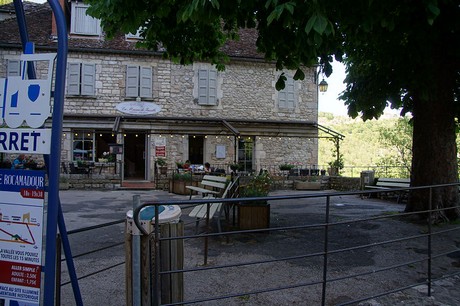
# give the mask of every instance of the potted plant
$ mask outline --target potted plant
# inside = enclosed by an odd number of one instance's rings
[[[156,162],[160,170],[160,173],[163,174],[167,174],[167,164],[166,160],[165,160],[162,158],[157,158]]]
[[[254,201],[243,201],[238,204],[238,222],[240,229],[244,230],[268,228],[270,224],[270,204],[268,204],[266,200]],[[248,198],[255,197],[264,197],[268,196],[271,187],[272,181],[267,171],[260,174],[254,177],[246,184],[241,187],[240,196]]]
[[[232,171],[237,172],[235,171],[240,170],[240,165],[237,163],[232,163],[234,164],[230,164],[230,166],[229,166]]]
[[[170,192],[173,193],[177,194],[186,195],[190,194],[190,190],[187,189],[186,186],[198,186],[199,181],[195,181],[191,180],[193,179],[191,172],[182,172],[180,173],[174,173],[171,180],[170,181]]]
[[[295,166],[291,164],[286,163],[284,164],[279,165],[279,169],[282,171],[288,171],[294,168]]]
[[[342,155],[340,155],[337,159],[328,163],[329,166],[328,171],[329,175],[331,176],[335,176],[339,175],[339,171],[344,168],[344,164]]]

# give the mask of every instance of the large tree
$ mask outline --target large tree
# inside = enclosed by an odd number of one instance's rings
[[[121,32],[134,32],[143,27],[144,46],[151,49],[164,48],[165,56],[184,64],[199,60],[206,60],[216,64],[219,69],[223,69],[227,59],[221,48],[229,40],[238,39],[238,29],[247,27],[256,29],[258,34],[257,47],[265,56],[266,60],[275,62],[278,69],[288,68],[297,70],[295,78],[303,79],[304,75],[301,67],[319,64],[323,72],[328,76],[332,72],[331,63],[334,58],[345,63],[347,71],[346,88],[341,97],[348,107],[348,114],[353,117],[361,116],[365,120],[379,117],[388,104],[395,108],[402,108],[402,114],[412,112],[414,125],[411,182],[413,186],[458,182],[457,155],[455,133],[459,111],[458,102],[460,74],[460,6],[457,0],[388,0],[384,1],[362,0],[249,0],[224,1],[220,0],[145,0],[141,1],[125,0],[87,0],[92,15],[102,20],[102,26],[109,37]],[[456,187],[433,190],[436,207],[450,208],[437,216],[454,220],[460,215],[458,207],[459,195]],[[424,211],[429,205],[427,192],[415,192],[406,208],[407,211]],[[276,87],[283,87],[282,76]]]

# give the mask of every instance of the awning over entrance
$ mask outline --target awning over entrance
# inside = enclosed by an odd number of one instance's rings
[[[91,116],[85,115],[83,116],[74,115],[70,116],[64,116],[64,123],[74,128],[106,128],[116,132],[122,130],[148,130],[153,134],[161,134],[166,135],[171,134],[194,135],[249,136],[274,137],[328,138],[344,139],[343,135],[319,124],[315,122],[292,120],[281,121],[277,120],[257,120],[222,118],[210,119],[212,118],[166,117],[138,116],[111,116],[97,115]]]

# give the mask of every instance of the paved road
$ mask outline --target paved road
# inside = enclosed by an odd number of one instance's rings
[[[71,235],[71,244],[79,278],[99,270],[107,270],[79,281],[85,305],[125,305],[124,254],[124,224],[119,224],[104,229]],[[316,230],[306,233],[298,231],[282,231],[264,235],[237,235],[227,239],[219,237],[210,240],[209,259],[211,265],[225,264],[237,260],[268,260],[298,255],[308,251],[322,251],[317,242],[323,240],[324,232]],[[185,294],[187,299],[197,299],[214,294],[228,294],[229,290],[239,290],[248,289],[256,283],[258,288],[290,284],[298,277],[307,279],[318,273],[321,261],[305,261],[282,262],[259,271],[248,268],[243,271],[235,269],[211,271],[203,275],[185,276]],[[68,231],[116,220],[124,220],[128,210],[132,208],[134,195],[140,195],[141,201],[162,200],[187,200],[186,196],[173,195],[163,191],[133,191],[127,190],[105,191],[71,190],[61,192],[61,200]],[[338,275],[343,272],[357,273],[371,267],[406,262],[423,253],[424,240],[421,246],[415,241],[396,246],[388,245],[379,251],[371,250],[353,250],[350,255],[331,257],[331,275]],[[348,224],[330,233],[331,248],[370,243],[389,235],[393,238],[423,232],[424,228],[407,222],[393,221],[383,222],[372,221],[358,224]],[[362,305],[394,305],[403,303],[407,305],[460,305],[459,277],[436,283],[432,298],[426,297],[426,286],[422,286],[389,296],[362,303]],[[417,281],[424,277],[422,268],[414,266],[397,273],[385,273],[381,278],[359,277],[351,287],[346,283],[331,286],[327,305],[334,305],[346,302],[367,291],[374,292],[403,281]],[[324,221],[325,199],[298,199],[271,202],[271,227],[300,224],[313,224]],[[403,210],[404,205],[373,199],[361,199],[354,196],[331,197],[331,215],[334,221],[349,220],[381,215],[392,215]],[[198,304],[206,305],[319,305],[318,293],[299,290],[289,290],[279,292]],[[186,267],[200,267],[203,262],[203,244],[201,240],[186,241]],[[71,286],[66,284],[62,288],[62,305],[74,305]],[[453,268],[460,268],[460,252],[453,252],[449,258]],[[194,231],[193,223],[184,210],[183,218],[187,234]],[[82,253],[95,248],[120,244],[102,251],[78,257]],[[460,246],[459,232],[448,240],[450,246],[456,243]],[[277,195],[299,193],[294,191],[280,191],[272,194]],[[62,283],[68,281],[64,272]],[[438,276],[447,271],[435,271]]]

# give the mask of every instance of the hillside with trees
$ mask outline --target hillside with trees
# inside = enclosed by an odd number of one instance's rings
[[[402,118],[395,115],[383,117],[378,120],[370,120],[354,119],[344,116],[336,116],[331,113],[319,113],[319,124],[323,125],[345,136],[345,137],[340,143],[340,154],[343,158],[344,165],[344,169],[341,170],[341,174],[347,176],[359,176],[362,170],[375,170],[385,176],[398,177],[409,177],[411,157],[412,136],[412,129],[409,123],[409,117]],[[334,150],[334,143],[330,139],[324,138],[319,138],[319,163],[320,167],[326,169],[329,162],[335,161]]]

